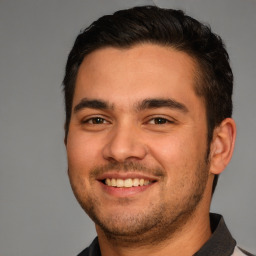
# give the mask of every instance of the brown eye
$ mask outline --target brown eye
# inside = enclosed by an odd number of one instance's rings
[[[91,118],[84,121],[83,123],[94,124],[102,124],[106,123],[106,120],[104,118],[98,117],[94,117],[96,118]]]
[[[104,119],[102,118],[93,118],[92,121],[93,124],[100,124],[104,123]]]
[[[169,121],[167,119],[161,118],[155,118],[153,119],[155,124],[165,124]]]
[[[159,117],[155,117],[157,118],[152,118],[149,122],[149,124],[154,124],[159,125],[163,124],[172,123],[172,121],[170,121],[165,118]]]

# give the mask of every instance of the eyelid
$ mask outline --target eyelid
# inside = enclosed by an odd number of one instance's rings
[[[98,118],[99,119],[103,119],[104,121],[105,122],[101,124],[112,123],[108,120],[110,119],[102,115],[89,115],[91,116],[87,116],[81,119],[81,123],[84,124],[88,124],[95,125],[91,122],[89,121],[91,121]]]
[[[148,124],[152,121],[156,119],[162,119],[168,121],[165,123],[175,123],[176,121],[177,120],[173,118],[168,116],[169,117],[162,115],[155,115],[147,117],[146,121],[143,123],[148,123]]]
[[[158,125],[162,125],[170,123],[174,123],[174,122],[169,120],[165,118],[153,118],[149,120],[148,123],[149,124]],[[163,123],[152,123],[152,121],[158,120],[156,119],[160,120],[160,119],[166,122]]]

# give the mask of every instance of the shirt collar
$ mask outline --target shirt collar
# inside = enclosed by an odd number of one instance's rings
[[[231,235],[226,225],[222,216],[218,214],[212,214],[211,212],[210,217],[210,221],[211,225],[212,235],[208,241],[204,244],[198,252],[193,255],[195,256],[227,256],[232,254],[236,245],[236,242]]]

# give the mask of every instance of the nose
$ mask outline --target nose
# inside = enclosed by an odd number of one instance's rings
[[[115,128],[110,132],[108,142],[103,149],[103,156],[106,160],[111,161],[120,162],[118,163],[124,162],[127,160],[142,160],[147,154],[147,148],[142,139],[137,129],[135,129],[127,125],[123,125]]]

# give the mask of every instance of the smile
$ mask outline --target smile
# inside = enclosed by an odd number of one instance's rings
[[[108,186],[113,187],[124,188],[128,188],[142,186],[146,186],[154,182],[147,179],[140,178],[136,178],[132,179],[133,178],[123,179],[108,178],[106,179],[105,180],[105,184]]]

